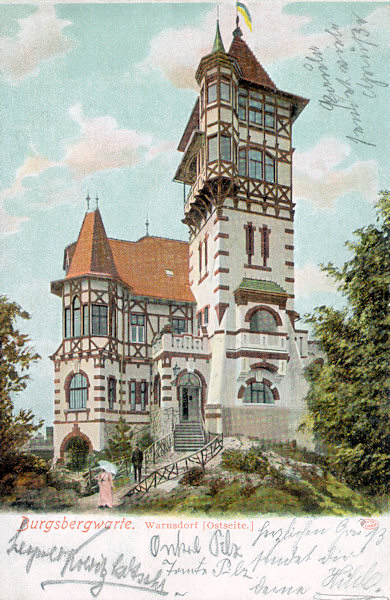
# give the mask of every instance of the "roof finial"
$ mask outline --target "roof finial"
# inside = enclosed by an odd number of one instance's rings
[[[219,20],[217,20],[216,31],[215,39],[212,51],[212,54],[216,53],[221,52],[225,53],[225,49],[223,43],[219,27]]]
[[[96,196],[96,210],[100,209],[99,208],[99,199],[97,194]]]
[[[234,38],[238,37],[242,37],[243,35],[241,28],[239,26],[239,16],[237,12],[236,21],[236,28],[233,32],[233,36]]]
[[[148,217],[146,214],[146,220],[145,224],[146,230],[146,236],[149,236],[149,224]]]
[[[91,199],[89,195],[89,191],[88,190],[86,199],[87,203],[87,212],[89,212],[90,206],[90,201]]]

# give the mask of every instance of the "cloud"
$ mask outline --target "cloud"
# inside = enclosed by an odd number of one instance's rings
[[[133,166],[138,163],[143,149],[150,149],[152,142],[152,137],[146,134],[141,134],[133,130],[119,128],[117,122],[113,117],[105,116],[88,119],[83,116],[82,106],[78,104],[70,109],[70,115],[80,126],[80,136],[73,144],[68,147],[63,163],[69,168],[77,179],[99,171]]]
[[[42,155],[36,153],[27,157],[22,165],[18,168],[12,185],[8,188],[0,192],[0,201],[4,200],[4,199],[13,197],[24,192],[23,181],[26,177],[36,177],[48,169],[57,165],[58,163],[53,162],[48,158]]]
[[[41,62],[67,52],[73,47],[73,42],[63,35],[62,30],[73,23],[69,21],[58,19],[53,6],[40,6],[34,13],[25,18],[18,20],[20,29],[15,37],[4,37],[0,39],[0,68],[8,78],[14,81],[18,81],[29,75],[38,73]]]
[[[303,34],[301,29],[312,21],[310,17],[284,13],[282,8],[289,3],[277,1],[271,2],[262,0],[251,5],[251,14],[255,33],[251,34],[244,23],[240,24],[244,32],[245,39],[264,67],[278,60],[295,56],[305,56],[311,43],[320,46],[325,45],[327,38],[326,33],[312,34]],[[203,22],[197,26],[187,26],[181,29],[166,29],[153,38],[149,54],[137,67],[142,70],[151,69],[160,70],[166,78],[178,88],[197,88],[194,76],[195,70],[202,56],[211,52],[215,30],[215,8],[207,13]],[[220,24],[226,50],[229,49],[235,22],[235,10],[233,6],[224,5],[220,20]]]
[[[327,209],[333,207],[337,199],[351,192],[359,192],[367,201],[374,202],[376,198],[378,186],[378,169],[377,164],[374,160],[364,161],[357,161],[345,169],[339,168],[341,164],[350,154],[351,150],[349,145],[335,138],[325,137],[318,142],[316,146],[305,153],[296,152],[294,156],[294,195],[296,199],[303,198],[311,202],[318,207]]]
[[[24,222],[28,221],[30,219],[25,216],[15,216],[11,215],[2,208],[0,208],[0,236],[3,237],[16,233],[20,230],[20,225]]]
[[[294,276],[295,278],[295,296],[298,298],[306,297],[313,293],[319,292],[332,293],[337,293],[337,288],[333,281],[327,277],[325,273],[322,272],[318,266],[313,263],[308,263],[302,268],[295,268]]]
[[[81,103],[70,108],[69,115],[80,127],[80,134],[69,143],[63,158],[56,162],[40,154],[31,146],[32,152],[17,170],[13,181],[9,187],[0,191],[0,207],[2,219],[2,235],[15,233],[20,230],[20,225],[29,217],[17,217],[7,213],[3,205],[7,201],[26,195],[31,209],[47,210],[63,204],[77,205],[85,192],[82,181],[85,178],[101,171],[132,167],[142,160],[147,164],[161,154],[172,153],[177,144],[169,141],[161,142],[153,139],[151,135],[128,129],[120,128],[115,118],[107,115],[88,119],[84,116]]]

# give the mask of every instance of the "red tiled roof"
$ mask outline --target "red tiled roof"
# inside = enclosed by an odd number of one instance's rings
[[[68,272],[66,277],[68,278],[88,273],[97,273],[117,277],[117,273],[110,245],[107,238],[100,212],[98,209],[93,212],[89,212],[85,216],[73,254]]]
[[[133,294],[148,296],[156,298],[177,300],[193,302],[195,301],[189,285],[189,246],[187,242],[151,236],[146,236],[135,242],[112,239],[109,240],[120,277],[132,290]]]
[[[134,294],[164,299],[195,302],[189,284],[189,246],[187,242],[151,236],[146,236],[135,242],[107,238],[100,212],[86,213],[78,239],[75,245],[66,279],[89,274],[97,274],[118,278],[126,284]]]
[[[235,58],[242,71],[242,79],[252,83],[255,83],[270,89],[274,90],[278,89],[275,84],[261,65],[253,53],[244,40],[240,37],[236,36],[233,41],[229,50],[228,54],[234,58]]]

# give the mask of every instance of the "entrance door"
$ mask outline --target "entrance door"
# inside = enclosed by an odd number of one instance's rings
[[[180,417],[181,421],[200,421],[200,383],[196,375],[186,373],[182,375],[179,384]]]
[[[182,412],[181,417],[183,421],[188,421],[189,413],[189,399],[188,388],[184,387],[182,389],[182,397],[181,406]]]

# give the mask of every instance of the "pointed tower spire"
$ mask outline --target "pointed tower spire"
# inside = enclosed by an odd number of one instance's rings
[[[220,52],[224,52],[225,54],[225,50],[222,39],[219,26],[219,19],[217,19],[216,32],[213,48],[212,50],[212,54]]]
[[[87,192],[86,203],[87,201],[87,212],[89,212],[90,206],[90,201],[91,199],[89,195],[89,192]]]
[[[146,216],[145,229],[146,227],[146,236],[149,236],[149,225],[148,216]]]
[[[99,209],[86,213],[76,244],[70,266],[66,278],[89,274],[100,274],[114,277],[118,277],[116,266],[109,241],[107,237]]]

